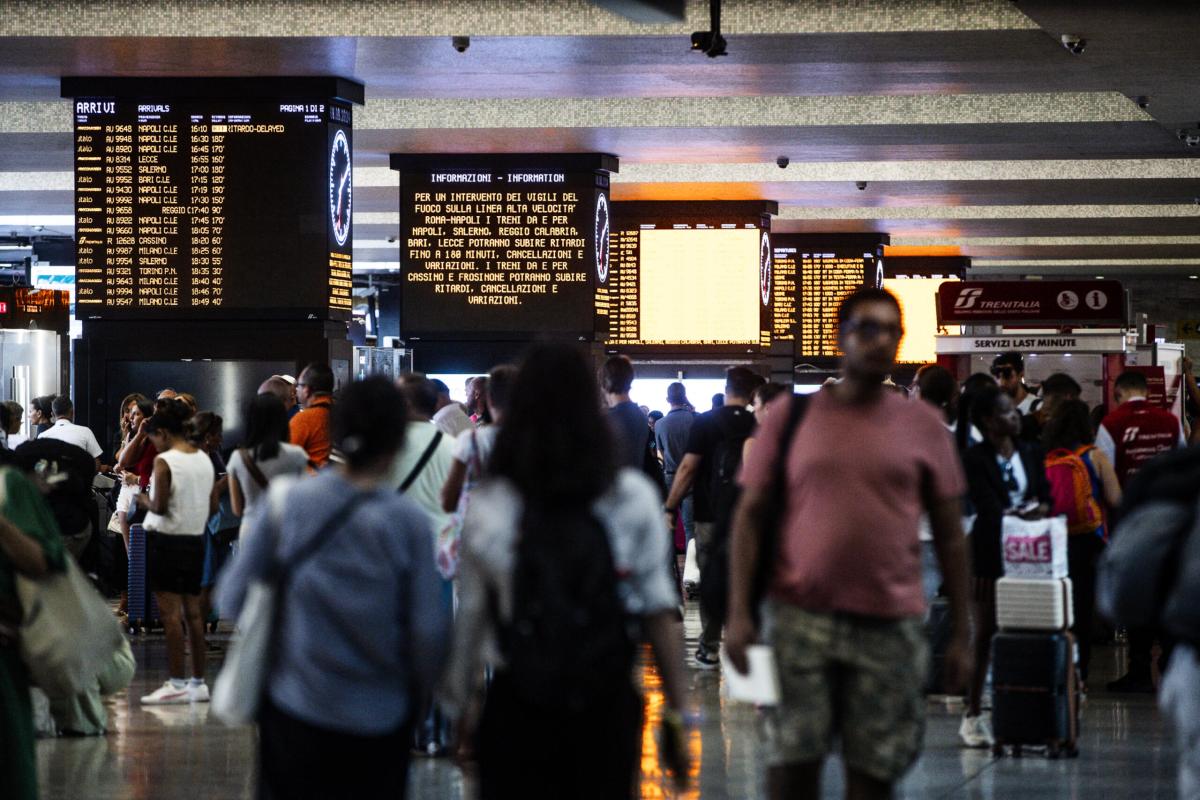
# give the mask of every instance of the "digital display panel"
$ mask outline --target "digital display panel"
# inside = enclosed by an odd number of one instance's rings
[[[882,278],[880,251],[888,237],[876,235],[794,234],[776,232],[773,236],[774,266],[777,297],[772,320],[773,336],[780,340],[793,339],[796,358],[835,358],[841,354],[837,342],[837,308],[846,296],[865,285],[878,285]],[[789,294],[784,286],[791,286]]]
[[[703,209],[704,203],[614,203],[614,226],[610,241],[611,256],[608,276],[596,286],[597,335],[610,347],[625,349],[643,347],[683,351],[729,350],[742,352],[770,347],[773,299],[776,293],[770,235],[761,210],[748,209],[739,214],[720,208]]]
[[[76,316],[82,319],[202,318],[347,318],[351,307],[353,191],[351,105],[338,100],[303,98],[291,100],[76,97],[73,101],[75,171],[76,261]]]
[[[901,341],[897,359],[898,363],[915,364],[933,363],[936,359],[935,338],[938,332],[936,301],[938,288],[944,283],[955,278],[912,277],[906,278],[885,279],[884,288],[895,296],[900,303],[902,314],[902,322],[905,332]],[[952,334],[960,333],[960,326],[946,326],[941,332]]]
[[[477,156],[447,156],[393,157],[393,167],[400,171],[401,245],[401,336],[410,340],[525,340],[548,334],[590,340],[593,334],[593,293],[597,276],[608,272],[608,176],[605,168],[580,169],[580,162],[557,156],[501,156],[490,162]]]

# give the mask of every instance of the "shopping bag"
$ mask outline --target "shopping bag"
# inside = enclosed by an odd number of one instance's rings
[[[1004,515],[1002,525],[1002,543],[1005,576],[1055,579],[1067,577],[1067,522],[1065,516],[1050,517],[1037,520],[1026,520],[1014,515]]]
[[[120,626],[108,605],[70,555],[64,552],[65,570],[35,579],[17,574],[17,592],[24,612],[18,639],[19,652],[30,673],[32,681],[52,698],[73,696],[94,685],[99,674],[106,669],[124,640]]]

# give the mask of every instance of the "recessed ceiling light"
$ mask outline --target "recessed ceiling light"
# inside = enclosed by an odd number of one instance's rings
[[[1200,279],[1200,276],[1196,275],[1190,275],[1188,278],[1193,280]]]
[[[1104,276],[1102,275],[1098,275],[1097,274],[1096,279],[1100,280],[1104,279]]]

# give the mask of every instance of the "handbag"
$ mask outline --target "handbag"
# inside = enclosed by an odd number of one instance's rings
[[[124,641],[120,626],[107,604],[69,554],[64,553],[65,571],[34,579],[17,574],[16,587],[24,613],[18,636],[18,652],[29,670],[32,681],[52,698],[72,697],[94,686],[100,673],[105,670]]]
[[[282,601],[290,576],[305,561],[329,542],[345,514],[358,498],[356,494],[346,500],[301,551],[286,564],[277,563],[267,576],[255,581],[249,586],[237,623],[238,635],[214,684],[211,700],[211,711],[228,726],[251,724],[257,717],[267,677],[270,671],[276,638],[282,619]],[[275,528],[275,547],[277,551],[287,495],[296,479],[280,477],[272,482],[268,495],[268,506]]]

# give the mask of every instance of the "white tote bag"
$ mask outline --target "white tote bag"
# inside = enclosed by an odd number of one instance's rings
[[[1067,525],[1065,515],[1028,521],[1013,515],[1004,515],[1002,525],[1002,541],[1005,575],[1011,577],[1055,579],[1068,577],[1067,548]]]
[[[236,626],[238,634],[215,681],[211,701],[211,710],[224,723],[235,726],[249,724],[256,719],[270,665],[272,642],[275,630],[279,586],[277,580],[259,579],[249,586]],[[277,550],[287,492],[295,481],[279,478],[272,482],[268,490],[266,510],[270,514]]]
[[[212,712],[227,725],[242,725],[252,723],[257,717],[266,680],[271,670],[274,640],[280,620],[281,593],[285,591],[288,575],[331,540],[346,513],[358,500],[357,494],[348,498],[330,517],[325,525],[291,561],[275,570],[273,576],[256,580],[249,587],[236,625],[239,633],[214,684],[211,705]],[[271,517],[277,556],[287,496],[296,479],[280,478],[273,479],[269,487],[266,508]]]

